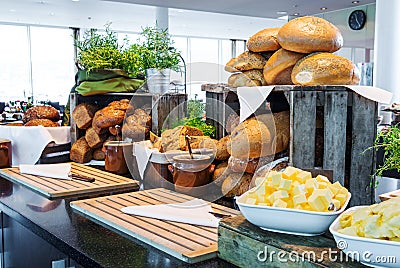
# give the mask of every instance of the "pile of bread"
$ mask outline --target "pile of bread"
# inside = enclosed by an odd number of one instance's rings
[[[28,109],[23,115],[22,122],[18,122],[7,124],[7,126],[34,126],[55,127],[60,127],[59,121],[60,119],[60,115],[58,110],[51,106],[36,106]]]
[[[291,20],[279,28],[269,28],[261,30],[249,38],[247,45],[249,51],[245,51],[236,58],[231,59],[225,66],[225,70],[233,73],[228,79],[228,85],[232,87],[247,86],[282,85],[289,85],[293,84],[306,86],[325,85],[351,85],[359,83],[360,75],[358,68],[348,59],[331,53],[338,51],[343,46],[343,38],[338,28],[329,22],[319,17],[307,16]]]
[[[221,186],[222,193],[228,197],[240,195],[248,190],[254,174],[258,168],[268,163],[274,158],[275,154],[287,150],[289,145],[289,111],[270,114],[265,114],[250,118],[239,124],[238,118],[232,118],[228,133],[231,133],[219,140],[212,139],[208,136],[204,136],[202,131],[196,128],[188,126],[179,126],[173,129],[166,130],[162,133],[161,137],[153,141],[153,148],[158,148],[160,152],[170,152],[176,150],[188,151],[185,135],[190,136],[190,144],[192,149],[200,149],[202,148],[214,150],[214,162],[216,166],[212,179],[217,184]]]
[[[82,103],[76,106],[72,113],[72,118],[78,129],[85,130],[85,135],[80,138],[72,145],[70,153],[70,159],[75,162],[81,163],[85,163],[91,160],[104,160],[105,156],[103,146],[105,142],[125,138],[135,141],[143,140],[148,136],[151,120],[151,116],[147,112],[140,108],[133,107],[128,99],[123,99],[118,101],[114,101],[110,103],[104,108],[100,108],[94,104]]]

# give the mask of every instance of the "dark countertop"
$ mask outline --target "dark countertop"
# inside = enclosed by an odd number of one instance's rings
[[[50,200],[22,186],[0,178],[0,210],[7,215],[49,243],[84,267],[117,267],[232,267],[233,265],[217,258],[191,265],[181,261],[161,251],[132,238],[127,238],[95,223],[73,212],[68,204],[76,199],[71,198]],[[90,198],[95,196],[85,196]]]

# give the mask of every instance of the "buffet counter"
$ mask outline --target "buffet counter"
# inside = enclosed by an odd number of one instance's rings
[[[2,219],[2,241],[1,248],[3,252],[1,262],[1,267],[231,267],[232,265],[218,258],[213,259],[191,265],[181,261],[139,241],[126,238],[87,219],[71,211],[70,203],[75,198],[70,198],[50,200],[20,185],[13,183],[6,179],[0,177],[0,208]],[[57,264],[62,266],[51,266]],[[93,195],[87,197],[97,197]]]

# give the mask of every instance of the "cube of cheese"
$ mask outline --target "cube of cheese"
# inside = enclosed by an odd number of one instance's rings
[[[265,186],[265,191],[266,195],[270,195],[271,194],[277,190],[275,186],[272,185],[272,182],[268,182]]]
[[[319,182],[325,182],[331,184],[331,183],[327,177],[322,175],[317,175],[316,180]]]
[[[293,204],[294,206],[301,205],[307,202],[307,199],[304,193],[302,194],[300,194],[293,196]]]
[[[257,204],[257,200],[254,198],[247,198],[245,202],[247,204],[256,205]]]
[[[268,172],[265,177],[266,177],[266,181],[272,181],[272,175],[279,173],[279,172],[272,170],[270,171],[268,171]]]
[[[335,199],[332,199],[332,202],[335,207],[336,210],[339,210],[341,208],[341,204],[339,200]]]
[[[249,191],[247,195],[247,198],[250,198],[257,199],[257,193],[255,188],[254,188],[250,190]]]
[[[279,185],[278,189],[280,190],[284,190],[289,191],[291,189],[291,185],[292,181],[287,179],[281,179],[280,185]]]
[[[344,187],[342,186],[341,186],[340,182],[336,181],[335,183],[331,184],[328,185],[328,187],[331,191],[334,194],[332,195],[336,195],[341,189],[342,188]]]
[[[347,196],[343,194],[339,194],[335,195],[334,199],[338,200],[340,203],[340,207],[343,207],[347,200]]]
[[[301,172],[301,170],[297,168],[290,166],[288,166],[283,172],[282,174],[283,178],[291,180],[295,180],[297,174]]]
[[[319,181],[317,182],[318,186],[318,189],[323,189],[328,188],[328,183]]]
[[[341,187],[339,191],[338,190],[337,195],[342,194],[346,195],[347,196],[348,196],[348,192],[349,193],[347,189],[345,187]]]
[[[300,194],[304,194],[306,193],[306,189],[304,184],[298,184],[298,185],[291,188],[291,192],[292,196],[295,196]]]
[[[259,177],[255,178],[255,185],[258,186],[265,182],[266,180],[266,178],[264,177]]]
[[[308,194],[310,194],[316,189],[318,189],[318,184],[316,179],[315,178],[311,178],[311,179],[306,180],[305,185],[306,190]]]
[[[312,210],[321,212],[323,211],[327,211],[328,208],[332,200],[331,196],[328,189],[315,189],[308,199],[308,203],[310,206]]]
[[[260,202],[262,203],[258,203],[257,205],[264,206],[271,206],[271,204],[266,202]]]
[[[277,187],[279,186],[282,178],[282,173],[276,173],[271,176],[272,185],[276,186]]]
[[[287,207],[287,203],[284,201],[280,199],[276,199],[272,205],[274,207],[278,207],[285,208]]]
[[[278,199],[288,199],[289,197],[289,195],[287,191],[283,190],[277,190],[279,191],[275,191],[274,193],[269,196],[268,201],[272,203],[273,203]]]
[[[296,175],[296,180],[297,180],[301,183],[305,183],[307,180],[312,178],[312,176],[311,172],[306,171],[302,171]]]

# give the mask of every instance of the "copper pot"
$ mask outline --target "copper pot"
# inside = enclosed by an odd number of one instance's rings
[[[195,159],[191,159],[189,155],[181,155],[173,157],[173,165],[169,165],[168,168],[171,173],[173,177],[173,181],[175,185],[175,190],[182,192],[190,193],[191,187],[197,187],[202,186],[207,184],[212,180],[210,175],[214,172],[215,165],[211,164],[212,161],[209,156],[205,155],[193,155]]]
[[[6,139],[0,139],[0,168],[8,168],[12,166],[12,145],[10,140]]]
[[[121,141],[109,141],[104,144],[105,152],[105,170],[114,173],[122,175],[123,174],[127,174],[129,171],[127,164],[127,161],[132,158],[132,146],[133,146],[131,142]]]

